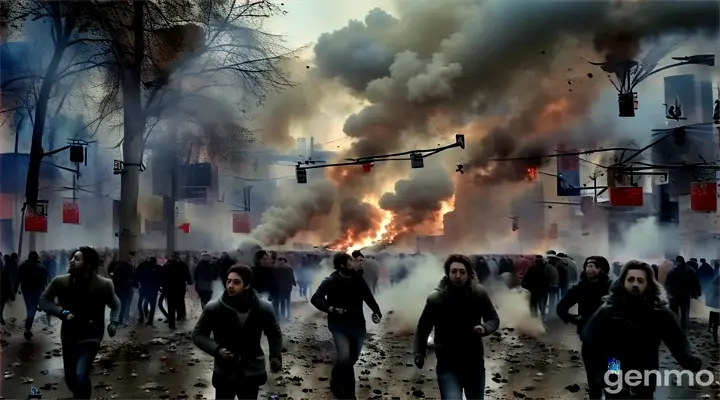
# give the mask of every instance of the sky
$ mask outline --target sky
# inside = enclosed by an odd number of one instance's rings
[[[321,34],[341,28],[346,25],[349,20],[354,19],[362,20],[370,9],[379,7],[393,14],[394,9],[394,0],[284,0],[287,15],[273,19],[265,26],[270,32],[284,35],[290,48],[295,48],[314,43]]]

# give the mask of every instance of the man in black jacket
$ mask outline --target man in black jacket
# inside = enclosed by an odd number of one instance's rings
[[[208,303],[202,313],[192,333],[193,342],[198,348],[214,357],[215,361],[212,379],[212,383],[216,390],[216,399],[257,399],[260,386],[267,382],[267,374],[265,364],[265,356],[261,347],[261,334],[264,333],[268,339],[271,371],[277,374],[282,368],[282,334],[274,313],[270,304],[260,299],[251,285],[253,278],[252,269],[244,265],[235,265],[229,269],[226,289],[221,298]]]
[[[212,298],[213,294],[213,285],[217,278],[217,267],[213,264],[210,253],[201,253],[201,260],[196,265],[193,273],[195,284],[195,289],[201,302],[202,309],[203,309]]]
[[[26,318],[24,335],[25,339],[29,340],[33,337],[32,329],[40,298],[47,285],[47,271],[40,261],[38,252],[30,251],[28,258],[25,262],[20,265],[18,272],[19,287],[22,292],[26,308]]]
[[[65,381],[76,399],[90,399],[92,387],[90,377],[91,367],[99,349],[105,328],[105,307],[110,307],[110,323],[107,328],[109,336],[115,336],[120,308],[120,303],[114,291],[112,281],[96,274],[101,259],[97,252],[89,247],[81,247],[74,255],[70,263],[69,274],[57,276],[47,288],[40,299],[40,306],[43,311],[62,320],[61,335]]]
[[[580,282],[570,288],[557,305],[557,315],[566,323],[572,323],[576,325],[578,334],[582,332],[583,326],[603,303],[603,297],[609,294],[611,282],[608,276],[610,265],[606,258],[599,256],[593,256],[586,259],[583,266]],[[603,387],[596,385],[592,378],[596,372],[591,370],[592,364],[587,361],[588,351],[584,344],[581,351],[585,363],[590,399],[597,399],[601,398]],[[570,314],[569,309],[578,304],[578,313],[574,315]]]
[[[701,370],[702,362],[695,356],[686,336],[673,312],[668,308],[663,289],[654,277],[654,273],[648,264],[637,261],[630,261],[622,269],[618,278],[611,287],[609,296],[605,297],[605,302],[588,321],[583,328],[581,339],[588,352],[586,359],[586,370],[595,384],[606,388],[606,398],[639,399],[652,399],[657,383],[655,374],[646,374],[646,372],[659,370],[659,347],[662,340],[682,368],[695,372]],[[623,388],[618,380],[613,385],[613,373],[608,367],[610,362],[622,371],[638,371],[644,376],[649,376],[649,382],[642,382],[637,386]]]
[[[139,287],[139,296],[138,305],[139,323],[143,323],[146,317],[147,320],[146,325],[153,326],[154,317],[158,299],[159,289],[162,283],[162,278],[160,268],[155,257],[151,257],[140,263],[135,271],[136,283]]]
[[[435,329],[434,343],[436,348],[438,381],[441,398],[449,400],[463,398],[463,392],[468,400],[483,399],[485,387],[484,347],[482,338],[495,332],[499,325],[499,318],[494,306],[482,285],[478,282],[470,259],[463,255],[455,254],[448,257],[444,264],[445,274],[436,290],[428,296],[427,301],[417,325],[414,342],[414,360],[417,367],[423,368],[426,355],[427,341],[431,330]]]
[[[163,280],[163,293],[167,301],[167,321],[171,330],[176,328],[176,320],[183,321],[186,316],[185,298],[187,286],[193,284],[191,274],[188,265],[180,259],[179,253],[173,252],[170,260],[167,261],[163,268],[164,279]]]
[[[325,278],[311,298],[311,303],[319,310],[328,314],[328,327],[333,336],[336,349],[336,362],[331,375],[331,390],[334,396],[340,399],[355,399],[355,385],[354,366],[360,355],[366,334],[366,328],[363,310],[363,303],[367,304],[373,312],[372,319],[375,324],[379,323],[382,315],[379,307],[370,289],[358,271],[359,267],[348,253],[336,253],[333,258],[333,264],[336,271],[329,276]]]
[[[275,295],[277,291],[277,282],[274,275],[274,262],[272,258],[271,253],[265,250],[258,250],[254,255],[253,260],[254,264],[252,269],[254,282],[255,291],[265,300],[270,300],[271,296]]]
[[[691,299],[695,299],[700,297],[702,293],[700,282],[696,272],[696,268],[691,265],[692,261],[687,263],[682,256],[676,256],[676,265],[668,272],[665,282],[665,287],[668,293],[670,309],[677,314],[680,319],[681,327],[685,330],[689,324],[689,316]]]

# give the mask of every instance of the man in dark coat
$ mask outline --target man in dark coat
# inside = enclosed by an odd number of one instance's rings
[[[603,298],[608,295],[611,284],[608,274],[610,267],[609,262],[602,256],[592,256],[585,260],[580,280],[576,285],[572,286],[562,298],[557,306],[557,315],[566,323],[572,323],[576,325],[578,334],[582,332],[583,327],[590,318],[603,303]],[[596,385],[592,379],[593,373],[589,368],[593,365],[585,361],[589,387],[589,395],[591,399],[600,399],[604,387]],[[578,313],[574,315],[569,313],[570,308],[578,304]],[[583,344],[581,352],[585,360],[589,352]]]
[[[469,257],[457,254],[448,257],[444,264],[445,274],[436,290],[428,296],[427,301],[417,325],[414,342],[414,360],[417,367],[422,369],[425,359],[428,338],[434,327],[435,333],[434,340],[437,359],[437,377],[442,399],[462,399],[464,391],[466,399],[484,399],[485,385],[484,347],[482,338],[495,332],[499,325],[499,317],[487,293],[477,280]]]
[[[530,292],[530,305],[531,315],[535,317],[545,315],[548,296],[548,292],[550,288],[549,278],[546,263],[542,256],[537,256],[533,264],[526,272],[522,279],[521,286]]]
[[[24,336],[28,341],[33,337],[32,329],[40,298],[48,283],[47,272],[42,264],[37,252],[31,251],[26,261],[20,265],[18,273],[19,287],[22,293],[26,308],[26,316]]]
[[[363,307],[363,303],[367,304],[373,312],[372,319],[374,323],[379,323],[382,315],[379,307],[370,289],[358,271],[360,267],[348,253],[338,253],[333,256],[333,264],[336,270],[332,274],[325,278],[311,298],[311,304],[319,310],[328,314],[328,327],[333,336],[336,349],[336,361],[332,371],[330,384],[333,395],[340,399],[355,399],[355,379],[354,366],[360,356],[366,334],[366,328]]]
[[[108,273],[112,279],[115,291],[121,303],[121,307],[119,319],[119,323],[123,324],[129,320],[130,310],[134,295],[134,288],[136,284],[135,270],[134,265],[135,253],[128,253],[121,260],[111,263],[108,269]]]
[[[139,297],[138,306],[139,322],[143,323],[146,318],[146,325],[150,326],[153,325],[155,312],[158,299],[159,289],[162,283],[162,273],[155,257],[151,257],[138,265],[135,274],[139,288]]]
[[[213,263],[211,259],[211,255],[208,253],[201,254],[201,260],[196,265],[193,273],[195,284],[195,289],[200,299],[202,308],[204,308],[208,302],[212,299],[213,293],[213,285],[217,278],[217,268]]]
[[[68,387],[73,393],[75,399],[90,399],[92,386],[90,375],[92,365],[99,349],[105,328],[105,308],[110,307],[110,324],[106,327],[110,337],[115,336],[120,308],[120,303],[114,291],[112,281],[96,274],[101,259],[94,249],[82,246],[74,255],[70,263],[69,274],[61,275],[55,278],[41,296],[40,305],[43,311],[62,320],[61,336],[65,380]]]
[[[691,299],[695,299],[701,296],[701,288],[699,280],[694,268],[688,262],[687,264],[682,256],[677,256],[676,261],[676,265],[668,272],[665,283],[665,287],[669,296],[670,309],[674,311],[679,317],[682,328],[686,329],[689,324],[690,303]]]
[[[630,261],[622,269],[618,278],[611,287],[610,295],[605,298],[605,302],[583,327],[581,339],[589,352],[586,363],[586,367],[592,376],[593,384],[605,387],[606,398],[640,399],[651,399],[657,384],[655,374],[649,374],[649,381],[633,387],[622,387],[622,382],[615,377],[608,366],[611,364],[622,371],[652,371],[659,370],[659,348],[661,341],[665,344],[682,368],[695,372],[699,371],[702,366],[701,360],[695,356],[686,336],[673,312],[668,308],[663,289],[654,277],[654,273],[648,264],[637,261]]]
[[[276,315],[280,321],[289,321],[291,316],[290,304],[292,289],[297,285],[293,271],[289,264],[286,255],[279,255],[276,259],[276,264],[273,269],[274,277],[277,283],[277,292],[272,302]]]
[[[253,280],[252,269],[244,265],[235,265],[229,269],[226,290],[219,299],[209,302],[204,309],[192,333],[193,342],[200,349],[215,358],[212,383],[216,390],[215,399],[257,399],[260,386],[267,382],[267,374],[265,364],[265,356],[261,347],[261,334],[265,334],[268,340],[271,371],[276,373],[282,370],[282,334],[274,313],[270,304],[260,299],[251,284]]]
[[[185,320],[186,315],[185,300],[187,285],[193,285],[192,277],[188,266],[185,262],[181,261],[179,253],[173,252],[170,259],[166,263],[163,268],[163,273],[164,277],[162,286],[164,295],[167,300],[167,321],[171,329],[176,329],[176,320],[181,321]]]

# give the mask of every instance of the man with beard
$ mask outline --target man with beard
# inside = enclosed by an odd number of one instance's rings
[[[146,325],[151,326],[153,325],[155,311],[157,303],[159,290],[161,283],[161,273],[160,268],[155,257],[151,257],[147,260],[141,262],[137,268],[135,276],[137,280],[136,284],[140,286],[139,293],[138,309],[139,319],[139,323],[143,323],[146,317],[147,319]]]
[[[217,278],[216,267],[211,260],[211,255],[208,253],[202,253],[200,261],[196,264],[193,275],[194,274],[195,288],[201,303],[203,309],[212,298],[213,294],[213,284]]]
[[[463,391],[467,400],[483,399],[485,387],[484,347],[482,338],[495,332],[499,325],[499,318],[494,306],[482,285],[478,282],[470,259],[464,255],[454,254],[448,257],[444,264],[445,274],[436,290],[428,296],[427,301],[417,325],[414,342],[414,361],[417,368],[423,368],[426,355],[427,340],[431,331],[435,330],[434,342],[437,359],[437,374],[441,399],[463,399]]]
[[[644,376],[650,375],[648,384],[622,388],[619,393],[611,393],[606,390],[606,398],[641,399],[652,399],[656,385],[656,374],[646,374],[645,371],[654,371],[659,369],[658,353],[661,340],[665,344],[682,368],[695,372],[701,369],[701,360],[694,355],[686,336],[673,312],[668,308],[663,289],[654,277],[654,273],[648,264],[637,261],[630,261],[622,269],[618,278],[611,287],[609,296],[605,297],[605,302],[584,326],[581,336],[584,347],[588,352],[586,359],[587,374],[592,374],[593,385],[604,387],[612,386],[613,371],[609,371],[608,364],[618,364],[621,371],[638,371]]]
[[[176,320],[181,321],[185,320],[186,314],[185,297],[187,286],[193,284],[192,278],[187,264],[181,260],[179,252],[173,252],[169,261],[164,265],[163,293],[167,301],[167,319],[170,329],[176,329]]]
[[[74,255],[70,262],[69,274],[60,275],[52,281],[41,297],[40,304],[42,310],[62,320],[61,335],[65,381],[76,399],[90,399],[91,391],[90,369],[99,349],[101,341],[104,335],[106,306],[111,309],[110,322],[106,330],[111,337],[115,335],[120,307],[120,303],[115,294],[111,280],[98,276],[96,272],[100,262],[99,254],[93,249],[88,247],[81,247]]]
[[[330,384],[333,395],[339,399],[355,399],[355,385],[354,366],[360,355],[366,333],[366,329],[363,308],[363,302],[367,304],[373,312],[372,319],[375,324],[380,322],[382,315],[379,307],[371,291],[362,277],[358,273],[359,266],[348,253],[338,253],[333,256],[333,264],[336,271],[326,278],[322,282],[311,299],[311,303],[319,310],[328,314],[328,327],[333,336],[336,349],[336,362],[332,371]]]
[[[701,296],[701,287],[695,270],[690,263],[686,263],[682,256],[676,256],[676,264],[668,273],[665,282],[665,287],[667,291],[669,299],[670,309],[678,315],[682,328],[686,329],[689,324],[690,303],[691,299],[695,299]]]
[[[579,283],[570,288],[560,301],[557,307],[557,315],[566,323],[572,323],[577,325],[577,331],[579,335],[584,325],[603,303],[603,297],[608,295],[611,284],[608,274],[610,269],[609,260],[600,256],[592,256],[585,260]],[[593,365],[584,360],[586,367],[587,379],[589,387],[589,395],[591,399],[601,399],[603,386],[597,386],[591,378],[599,371],[590,371],[589,367]],[[570,308],[578,304],[578,313],[574,315],[569,313]],[[581,352],[585,360],[589,353],[583,344]]]
[[[215,358],[212,383],[216,390],[216,399],[257,399],[260,386],[266,383],[267,375],[265,364],[265,356],[261,347],[261,334],[265,334],[268,340],[271,371],[277,374],[282,368],[282,334],[275,315],[270,304],[260,299],[251,285],[253,278],[252,270],[247,266],[238,264],[228,269],[228,278],[225,291],[219,299],[209,302],[203,311],[192,333],[193,342],[198,348]]]

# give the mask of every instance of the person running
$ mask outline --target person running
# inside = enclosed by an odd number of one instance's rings
[[[366,323],[364,318],[363,303],[367,304],[373,312],[372,319],[375,324],[380,322],[382,315],[381,311],[370,289],[358,271],[360,267],[348,253],[338,253],[333,256],[333,265],[336,271],[324,279],[311,298],[311,304],[319,310],[328,314],[328,327],[333,336],[336,349],[336,361],[332,371],[330,384],[333,395],[339,399],[355,399],[355,381],[354,366],[360,356],[366,333]]]
[[[74,255],[70,263],[69,274],[60,275],[52,281],[40,298],[40,306],[43,311],[62,320],[61,335],[65,381],[76,399],[90,399],[92,386],[90,375],[91,368],[100,346],[105,331],[105,306],[110,308],[110,323],[107,327],[108,335],[112,337],[116,334],[121,303],[115,293],[112,281],[96,274],[101,259],[97,252],[89,247],[81,247]]]
[[[261,334],[266,334],[269,347],[271,372],[276,373],[282,370],[282,335],[278,322],[271,305],[267,301],[261,300],[252,286],[253,274],[251,267],[239,264],[228,269],[226,289],[219,299],[210,301],[205,307],[192,333],[193,343],[201,350],[214,357],[212,383],[216,391],[215,399],[257,399],[260,386],[266,383],[267,377],[264,352],[261,347]]]
[[[435,332],[434,343],[436,349],[437,363],[436,369],[441,398],[449,400],[462,399],[464,393],[466,400],[484,399],[485,383],[484,346],[482,338],[495,332],[499,326],[499,317],[487,293],[481,284],[477,281],[471,260],[464,255],[454,254],[448,257],[444,264],[445,275],[441,280],[437,289],[429,295],[417,325],[414,342],[414,361],[416,366],[422,370],[425,361],[428,338],[434,327]]]

